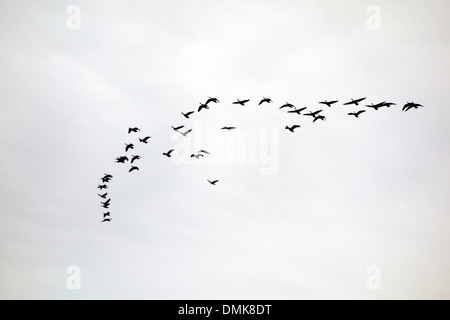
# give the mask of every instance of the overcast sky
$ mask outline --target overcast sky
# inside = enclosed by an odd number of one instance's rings
[[[193,1],[1,1],[0,6],[0,111],[0,299],[450,299],[450,183],[449,32],[449,1]],[[103,223],[98,186],[104,173],[114,174],[108,188],[112,223]],[[319,121],[278,108],[286,102],[313,110],[322,109],[327,121]],[[135,162],[140,170],[129,173],[130,164],[116,164],[113,159],[125,154],[125,142],[136,144],[130,153],[143,157]],[[343,106],[343,102],[366,96],[365,104],[392,101],[398,105],[376,111],[363,106]],[[180,113],[194,110],[209,97],[217,97],[220,102],[185,119]],[[67,287],[69,265],[79,267],[79,290]],[[425,106],[402,113],[402,105],[412,100]],[[173,131],[170,125],[194,129],[185,137]],[[212,154],[195,160],[189,154],[205,148]],[[361,109],[368,110],[357,119],[346,114]],[[340,100],[330,108],[317,103],[324,100]],[[283,128],[296,124],[302,125],[293,134]],[[245,106],[231,104],[237,99],[251,99]],[[257,105],[262,97],[270,97],[274,103]],[[128,134],[128,127],[138,126],[141,132]],[[237,126],[235,132],[219,130],[224,126]],[[376,276],[380,288],[367,286]],[[147,135],[152,137],[146,145],[137,140]],[[161,155],[174,147],[173,158]],[[206,181],[219,179],[214,187]]]

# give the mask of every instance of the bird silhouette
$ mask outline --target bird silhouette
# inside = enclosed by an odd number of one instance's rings
[[[191,129],[188,130],[184,132],[180,132],[182,135],[186,137],[188,133],[189,133],[193,130]]]
[[[295,132],[293,131],[297,128],[299,128],[302,126],[298,125],[292,125],[291,127],[287,126],[284,128],[292,132]]]
[[[269,98],[267,98],[263,97],[263,98],[259,103],[260,106],[262,103],[272,103],[272,100]]]
[[[229,130],[229,131],[237,128],[235,127],[231,127],[225,126],[220,129],[222,130]]]
[[[162,154],[168,157],[171,157],[171,153],[175,150],[173,149],[172,149]]]
[[[105,194],[100,195],[102,194],[98,194],[101,198],[106,199],[106,197],[108,193],[103,193]]]
[[[194,157],[198,159],[199,158],[205,156],[202,154],[191,154],[191,157]]]
[[[238,99],[234,102],[231,103],[234,104],[239,104],[243,106],[246,105],[244,104],[250,101],[250,99],[242,100],[242,101]]]
[[[133,128],[129,128],[128,130],[128,134],[130,134],[132,132],[136,132],[140,131],[139,128],[135,127]]]
[[[124,144],[126,145],[125,152],[126,152],[130,149],[134,149],[134,145],[131,143],[129,144]]]
[[[207,151],[202,149],[198,151],[200,152],[199,153],[211,154]]]
[[[217,103],[220,101],[216,98],[213,98],[209,97],[206,102],[205,104],[207,105],[208,104],[211,102]]]
[[[104,189],[108,189],[108,186],[106,185],[98,185],[97,189],[98,187],[100,190]]]
[[[210,184],[215,185],[219,180],[210,181],[208,178],[207,180]]]
[[[364,105],[367,107],[373,108],[374,110],[378,110],[380,108],[384,106],[385,102],[381,102],[379,103],[374,105],[372,102],[370,105]]]
[[[111,222],[111,219],[109,218],[105,218],[100,222]]]
[[[129,169],[129,173],[130,172],[137,170],[139,171],[139,168],[137,166],[133,166]]]
[[[198,109],[198,113],[199,112],[203,109],[209,109],[209,106],[206,104],[204,104],[200,103],[200,105]]]
[[[143,138],[141,138],[143,139],[139,138],[139,141],[144,143],[147,144],[148,143],[148,139],[152,138],[150,137],[152,136],[147,136]]]
[[[328,106],[329,107],[331,107],[331,105],[338,102],[338,100],[330,101],[325,101],[327,100],[319,102],[320,104],[324,104]]]
[[[312,111],[306,114],[303,115],[305,116],[311,116],[315,118],[319,113],[323,111],[324,110],[319,110],[312,112]]]
[[[352,104],[359,105],[359,102],[364,101],[362,100],[366,99],[366,97],[362,98],[361,98],[354,100],[355,99],[350,99],[352,100],[343,104],[345,105],[350,105]]]
[[[133,155],[131,160],[131,164],[136,160],[140,159],[142,157],[138,155]]]
[[[402,111],[406,111],[405,112],[413,108],[418,109],[418,107],[423,107],[423,105],[412,102],[408,102],[402,107]]]
[[[121,157],[118,157],[115,159],[117,163],[125,163],[125,161],[129,161],[128,157],[124,156],[119,156]]]
[[[181,114],[185,117],[189,119],[189,116],[195,112],[196,111],[190,111],[186,113],[181,112]]]
[[[356,117],[357,118],[358,118],[360,114],[366,112],[366,110],[358,110],[360,111],[348,113],[348,115],[352,115]]]
[[[103,183],[107,183],[110,182],[111,178],[107,177],[102,177],[101,179]]]
[[[286,107],[291,108],[295,108],[293,104],[286,102],[286,103],[279,107],[279,109],[286,108]]]
[[[391,105],[396,105],[396,103],[390,102],[386,102],[385,101],[384,106],[389,107],[393,106]]]
[[[110,174],[108,174],[104,173],[104,178],[112,178],[114,177]]]
[[[183,125],[179,126],[176,127],[172,126],[171,126],[173,130],[177,131],[178,133],[179,131],[179,130],[183,128],[185,126]]]
[[[110,197],[107,201],[103,202],[101,202],[102,205],[106,205],[109,206],[110,204],[111,199]]]
[[[316,115],[313,120],[313,122],[317,121],[318,120],[326,121],[326,120],[325,116],[321,115]]]
[[[101,206],[104,208],[109,209],[109,203],[107,204],[102,204]]]
[[[295,113],[299,114],[306,109],[308,108],[304,107],[302,108],[298,108],[300,109],[295,108],[294,110],[288,110],[287,113]]]
[[[103,218],[108,217],[106,216],[110,216],[110,212],[105,212],[107,213],[103,213]]]

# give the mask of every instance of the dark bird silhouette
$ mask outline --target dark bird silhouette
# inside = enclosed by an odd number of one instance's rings
[[[103,213],[103,218],[108,217],[106,216],[110,216],[110,212],[105,212],[107,213]]]
[[[384,106],[385,102],[381,102],[379,103],[374,105],[372,102],[370,105],[364,105],[367,107],[374,108],[372,109],[378,110],[379,108]]]
[[[181,112],[183,116],[189,119],[189,116],[194,113],[194,111],[190,111],[186,113]]]
[[[121,157],[118,157],[115,159],[117,163],[125,163],[125,161],[129,161],[128,157],[124,156],[119,156]]]
[[[102,177],[101,179],[103,183],[107,183],[110,182],[111,178],[107,177]]]
[[[262,103],[270,103],[273,101],[269,98],[267,98],[263,97],[263,98],[259,103],[260,106]]]
[[[129,170],[129,172],[131,172],[135,170],[138,170],[139,172],[139,168],[136,166],[132,166]]]
[[[131,160],[131,164],[136,160],[140,159],[141,157],[138,155],[133,155]]]
[[[179,131],[179,130],[183,128],[185,126],[183,125],[177,127],[171,126],[173,130],[177,131],[178,133]]]
[[[202,149],[198,151],[200,152],[199,153],[211,154],[207,151]]]
[[[182,135],[186,137],[188,133],[189,133],[193,130],[191,129],[188,130],[184,132],[180,132]]]
[[[229,131],[233,129],[236,129],[236,127],[231,127],[225,126],[220,129],[225,130],[229,130]]]
[[[242,100],[242,101],[238,99],[237,100],[237,101],[231,103],[234,104],[239,104],[243,106],[246,105],[244,104],[250,101],[250,99]]]
[[[198,113],[199,112],[203,109],[209,109],[209,106],[206,104],[204,104],[200,103],[200,105],[198,109]]]
[[[362,98],[361,98],[354,100],[355,99],[350,99],[352,100],[343,104],[345,105],[350,105],[352,104],[359,105],[359,102],[364,101],[362,100],[366,99],[366,97]]]
[[[109,218],[105,218],[100,222],[111,222],[111,219]]]
[[[147,144],[148,143],[148,139],[152,138],[150,137],[152,136],[147,136],[143,138],[144,139],[139,138],[139,141]]]
[[[102,194],[98,194],[101,198],[106,199],[106,197],[108,193],[103,193],[105,194],[100,195]]]
[[[402,111],[406,111],[405,112],[413,108],[418,109],[418,107],[423,107],[423,105],[412,102],[408,102],[402,107]]]
[[[303,111],[307,109],[306,107],[302,107],[304,108],[301,108],[297,109],[297,108],[294,110],[290,110],[286,112],[288,113],[295,113],[299,114]]]
[[[198,159],[199,158],[205,156],[202,154],[191,154],[191,157],[194,157]]]
[[[100,190],[104,189],[108,189],[108,186],[106,185],[98,185],[97,189],[98,187]]]
[[[207,180],[210,184],[215,185],[219,180],[210,181],[208,178]]]
[[[134,149],[134,145],[131,143],[129,144],[124,144],[126,145],[125,152],[126,152],[130,149]]]
[[[130,134],[132,132],[136,132],[140,131],[139,128],[135,127],[133,128],[129,128],[128,130],[128,134]]]
[[[348,115],[352,115],[356,117],[357,118],[358,118],[360,114],[366,112],[366,110],[358,110],[360,111],[348,113]]]
[[[168,157],[171,157],[171,153],[175,150],[173,149],[172,149],[162,154]]]
[[[104,208],[109,209],[109,205],[111,204],[107,203],[109,204],[102,204],[101,206]]]
[[[217,103],[220,101],[216,98],[213,98],[209,97],[206,102],[205,104],[207,105],[208,104],[211,102]]]
[[[103,202],[100,203],[105,206],[105,205],[108,206],[110,205],[110,201],[111,199],[110,197],[107,201]]]
[[[312,111],[306,114],[303,115],[305,116],[311,116],[315,118],[319,113],[323,111],[324,110],[319,110],[312,112]]]
[[[384,106],[389,107],[393,106],[391,105],[396,105],[396,103],[390,102],[386,102],[385,101]]]
[[[114,177],[110,174],[108,174],[104,173],[104,178],[112,178]]]
[[[326,120],[325,116],[321,115],[317,115],[316,117],[315,115],[313,122],[317,121],[318,120],[326,121]]]
[[[292,132],[295,132],[293,131],[297,128],[299,128],[302,126],[298,125],[292,125],[291,127],[287,126],[284,128]]]
[[[291,108],[295,108],[293,104],[286,102],[286,103],[279,107],[279,109],[281,109],[287,107]]]
[[[319,102],[320,104],[324,104],[328,106],[329,107],[331,107],[331,105],[338,102],[338,100],[332,101],[325,101],[327,100]]]

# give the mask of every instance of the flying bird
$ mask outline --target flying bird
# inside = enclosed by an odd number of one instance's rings
[[[308,108],[304,107],[302,108],[296,109],[287,111],[287,113],[295,113],[299,114],[306,109]]]
[[[109,203],[107,204],[102,204],[101,206],[104,208],[109,209]]]
[[[331,107],[331,105],[338,102],[338,100],[332,101],[325,101],[327,100],[319,102],[320,104],[324,104],[328,106],[329,107]]]
[[[207,105],[207,104],[211,102],[217,103],[220,101],[216,98],[213,98],[209,97],[206,102],[205,104]]]
[[[100,190],[104,189],[108,189],[108,186],[106,185],[98,185],[97,189],[98,187]]]
[[[222,130],[229,130],[229,131],[233,129],[236,129],[236,127],[229,127],[225,126],[220,129]]]
[[[138,155],[133,155],[131,160],[131,164],[136,160],[140,159],[141,157]]]
[[[129,173],[130,172],[137,170],[139,171],[139,168],[137,166],[133,166],[129,169]]]
[[[211,154],[207,151],[202,149],[198,151],[200,152],[199,153]]]
[[[412,102],[408,102],[403,106],[402,111],[406,111],[405,112],[413,108],[418,109],[418,107],[423,107],[423,105]]]
[[[190,129],[185,132],[180,132],[182,135],[186,137],[188,133],[189,133],[193,130],[191,129]]]
[[[290,130],[288,131],[295,132],[293,131],[297,128],[299,128],[302,126],[298,125],[294,125],[290,127],[288,126],[286,126],[285,129]]]
[[[106,197],[108,193],[103,193],[105,194],[100,195],[102,194],[98,194],[101,198],[106,199]]]
[[[321,115],[317,115],[316,117],[315,115],[313,122],[317,121],[318,120],[326,121],[326,120],[325,116]]]
[[[350,99],[352,100],[343,104],[345,105],[350,105],[352,104],[359,105],[359,102],[364,101],[362,100],[366,99],[366,97],[362,98],[361,98],[354,100],[355,99]]]
[[[250,99],[242,100],[242,101],[238,99],[237,100],[237,101],[231,103],[234,104],[239,104],[243,106],[246,105],[244,104],[250,101]]]
[[[103,213],[103,218],[108,217],[106,216],[110,216],[110,212],[105,212],[107,213]]]
[[[177,127],[171,126],[173,130],[177,131],[178,132],[182,127],[183,129],[184,125],[182,125]]]
[[[262,103],[270,103],[273,101],[269,98],[267,98],[263,97],[263,98],[259,103],[260,106]]]
[[[118,157],[115,159],[117,163],[124,163],[125,161],[129,161],[128,157],[124,156],[119,156],[121,157]]]
[[[131,143],[129,144],[124,144],[126,145],[125,152],[126,152],[130,149],[134,149],[134,145]]]
[[[110,174],[108,174],[104,173],[104,177],[111,178],[112,178],[114,177]]]
[[[191,157],[194,157],[198,159],[199,158],[205,156],[202,154],[191,154]]]
[[[152,136],[147,136],[143,138],[144,139],[139,138],[139,141],[147,144],[148,143],[148,139],[152,138],[150,137]]]
[[[162,154],[168,157],[171,157],[171,153],[175,150],[173,149],[172,149]]]
[[[190,111],[186,113],[181,112],[183,116],[189,119],[189,116],[195,112],[196,111]]]
[[[111,199],[110,197],[107,201],[103,202],[101,202],[102,205],[106,205],[109,206],[110,205],[110,201]]]
[[[384,106],[389,107],[393,105],[396,105],[396,103],[390,102],[386,102],[385,101]]]
[[[140,131],[139,128],[135,127],[133,128],[129,128],[128,130],[128,134],[130,134],[132,132],[136,132]]]
[[[215,185],[219,180],[210,181],[208,178],[207,180],[210,184]]]
[[[209,106],[206,104],[204,104],[200,103],[200,105],[198,109],[198,113],[199,112],[203,109],[209,109]]]
[[[315,118],[319,113],[323,111],[324,110],[319,110],[312,112],[312,111],[306,114],[303,115],[305,116],[311,116]]]
[[[111,219],[109,218],[105,218],[100,222],[111,222]]]
[[[378,110],[379,108],[384,106],[385,102],[381,102],[379,103],[374,105],[372,102],[370,105],[364,105],[367,107],[374,108],[372,109]]]
[[[279,109],[281,109],[287,107],[291,108],[295,108],[293,104],[286,102],[286,103],[279,107]]]
[[[360,114],[366,112],[366,110],[358,110],[360,111],[348,113],[348,115],[352,115],[356,117],[357,118],[358,118]]]
[[[102,177],[101,179],[103,183],[107,183],[110,182],[111,178],[107,177]]]

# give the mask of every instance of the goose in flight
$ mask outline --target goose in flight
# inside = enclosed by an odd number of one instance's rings
[[[338,100],[330,101],[325,101],[327,100],[319,102],[320,104],[324,104],[328,106],[329,107],[331,107],[331,105],[338,102]]]
[[[357,118],[358,118],[360,114],[366,112],[366,110],[358,110],[360,111],[348,113],[348,115],[352,115],[356,117]]]
[[[237,101],[231,103],[234,104],[239,104],[243,106],[246,105],[244,104],[250,101],[250,99],[242,100],[242,101],[238,99],[237,100]]]
[[[109,209],[109,205],[111,204],[107,203],[109,204],[103,204],[103,202],[101,206],[104,208]]]
[[[215,185],[219,180],[210,181],[208,178],[207,180],[210,184]]]
[[[109,218],[105,218],[100,222],[111,222],[111,219]]]
[[[98,187],[100,190],[104,189],[108,189],[108,186],[104,184],[102,185],[98,185],[97,189]]]
[[[259,103],[260,106],[262,103],[270,103],[273,101],[269,98],[267,98],[263,97],[263,98]]]
[[[131,172],[135,170],[138,170],[139,172],[139,168],[136,166],[132,166],[129,170],[129,172]]]
[[[132,132],[136,132],[140,131],[139,128],[135,127],[133,128],[129,128],[128,130],[128,134],[130,134]]]
[[[321,115],[317,115],[316,117],[315,115],[313,122],[317,121],[318,120],[326,121],[326,120],[325,116]]]
[[[193,130],[191,129],[190,129],[185,132],[180,132],[182,135],[186,137],[188,133],[189,133]]]
[[[128,157],[124,156],[119,156],[121,157],[118,157],[115,159],[117,163],[125,163],[125,161],[129,161]]]
[[[359,102],[364,101],[362,100],[366,99],[366,97],[362,98],[361,98],[354,100],[355,99],[350,99],[352,100],[343,104],[345,105],[350,105],[352,104],[359,105]]]
[[[396,103],[390,102],[386,102],[385,101],[384,106],[389,107],[393,106],[391,105],[396,105]]]
[[[292,132],[295,132],[293,131],[297,128],[299,128],[302,126],[298,125],[292,125],[291,127],[287,126],[284,128]]]
[[[315,118],[319,113],[323,111],[324,110],[319,110],[312,112],[312,111],[306,114],[303,115],[305,116],[311,116]]]
[[[286,103],[279,107],[279,109],[281,109],[287,107],[291,108],[295,108],[296,107],[292,104],[287,102]]]
[[[189,119],[189,116],[194,113],[194,111],[190,111],[186,113],[181,112],[181,113],[184,117]]]
[[[381,102],[379,103],[374,105],[372,102],[370,105],[364,105],[367,107],[374,108],[372,109],[378,110],[379,108],[384,106],[385,102]]]
[[[126,145],[125,152],[126,152],[130,149],[134,149],[134,145],[131,143],[129,144],[124,144]]]
[[[168,157],[171,157],[171,153],[175,150],[173,149],[172,149],[162,154]]]
[[[114,177],[110,174],[108,174],[104,173],[104,178],[112,178]]]
[[[103,193],[105,194],[100,195],[102,194],[98,194],[101,198],[106,199],[106,197],[108,193]]]
[[[216,98],[213,98],[209,97],[206,102],[205,104],[207,105],[208,104],[211,102],[217,103],[220,101]]]
[[[148,139],[152,138],[150,137],[152,136],[147,136],[143,138],[144,139],[139,138],[139,141],[144,143],[147,144],[148,143]]]
[[[136,160],[140,159],[141,157],[138,155],[133,155],[131,160],[131,164]]]
[[[179,131],[179,130],[183,128],[185,126],[183,125],[179,126],[176,127],[172,126],[171,126],[173,130],[177,131],[178,133]]]
[[[402,111],[406,111],[405,112],[413,108],[418,109],[418,107],[423,107],[423,105],[412,102],[408,102],[403,106]]]
[[[111,199],[110,197],[107,201],[103,202],[100,203],[103,205],[109,206],[110,205],[110,201]]]
[[[211,154],[207,151],[202,149],[198,151],[200,152],[199,153]]]
[[[107,218],[105,217],[110,216],[110,212],[105,212],[107,213],[103,213],[103,218]]]
[[[204,104],[200,103],[200,105],[198,109],[198,113],[199,112],[203,109],[209,109],[209,106],[206,104]]]
[[[299,114],[306,109],[308,108],[304,107],[302,108],[296,109],[287,111],[287,113],[295,113]]]
[[[200,159],[198,158],[205,156],[202,154],[191,154],[191,157],[196,157],[194,158]]]
[[[228,130],[230,131],[237,128],[235,127],[231,127],[225,126],[220,129],[222,130]]]
[[[110,182],[111,178],[107,177],[102,177],[101,179],[103,183],[107,183]]]

